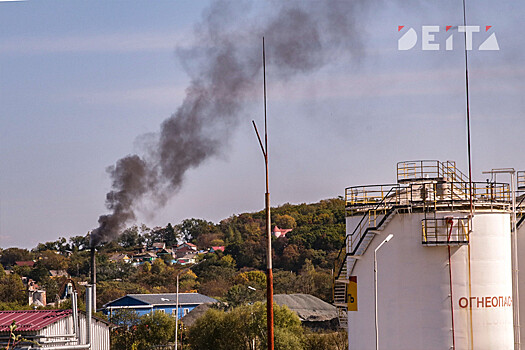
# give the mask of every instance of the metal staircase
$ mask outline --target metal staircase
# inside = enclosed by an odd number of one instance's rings
[[[341,249],[335,263],[334,269],[333,292],[333,302],[337,309],[338,316],[340,327],[346,328],[348,324],[347,313],[347,293],[348,279],[352,271],[357,260],[364,254],[374,237],[382,231],[392,219],[400,206],[390,202],[389,198],[396,198],[396,196],[389,196],[399,190],[399,187],[393,186],[387,193],[379,203],[365,212],[352,234],[346,236],[344,245]]]

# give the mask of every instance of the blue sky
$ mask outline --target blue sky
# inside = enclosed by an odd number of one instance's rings
[[[142,135],[158,132],[161,122],[175,112],[182,101],[191,78],[176,54],[181,49],[193,48],[194,28],[212,3],[207,1],[29,1],[21,2],[0,2],[0,237],[0,247],[34,247],[39,242],[86,233],[97,226],[98,216],[107,212],[103,201],[112,184],[105,170],[123,156],[140,151]],[[267,68],[270,157],[270,188],[272,204],[311,202],[344,194],[345,186],[395,182],[395,168],[397,161],[419,159],[454,160],[467,172],[463,48],[460,35],[455,37],[454,51],[423,51],[419,45],[409,51],[397,51],[397,41],[405,29],[398,33],[397,25],[412,27],[421,35],[421,25],[438,25],[442,28],[436,40],[444,44],[446,25],[462,25],[461,2],[447,1],[380,2],[360,13],[354,39],[361,43],[359,51],[336,53],[319,70],[283,79],[272,64]],[[473,179],[483,181],[482,171],[498,166],[525,169],[520,140],[525,131],[524,110],[525,74],[522,23],[525,5],[517,1],[467,1],[469,25],[492,25],[501,50],[488,52],[470,51]],[[233,214],[264,208],[264,162],[250,121],[254,119],[262,126],[262,89],[244,101],[240,119],[221,154],[186,172],[184,185],[163,208],[141,211],[137,220],[151,227],[179,223],[183,218],[198,217],[216,222]],[[244,1],[252,17],[232,17],[241,31],[251,18],[262,21],[276,3]],[[473,38],[475,48],[488,36],[483,31]],[[268,56],[272,51],[272,42],[267,42]],[[255,35],[250,40],[257,42],[262,39]]]

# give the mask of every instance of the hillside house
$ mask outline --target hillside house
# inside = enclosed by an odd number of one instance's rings
[[[17,261],[16,260],[15,265],[21,267],[27,266],[32,268],[33,266],[34,268],[35,262],[33,261]]]
[[[211,253],[220,252],[218,251],[224,252],[225,248],[225,246],[212,246],[209,251]]]
[[[149,249],[151,250],[158,251],[162,250],[166,248],[166,244],[163,242],[155,242]]]
[[[186,242],[179,245],[173,249],[175,253],[176,258],[180,258],[188,254],[189,253],[196,253],[197,251],[197,246],[191,243],[187,242]]]
[[[133,255],[133,259],[134,265],[139,265],[145,262],[147,262],[152,263],[157,257],[157,255],[155,253],[151,252],[143,252],[145,253],[140,253]]]
[[[282,229],[277,226],[274,226],[272,230],[272,233],[274,237],[278,238],[283,237],[285,237],[287,233],[288,233],[293,230],[291,229]]]
[[[206,303],[216,303],[217,300],[198,293],[179,293],[179,307],[177,311],[177,293],[165,293],[163,294],[130,294],[110,302],[103,306],[103,312],[111,318],[112,314],[119,309],[131,309],[137,312],[139,316],[145,315],[155,311],[163,312],[172,315],[173,317],[177,316],[179,319],[187,314],[200,305]]]
[[[66,270],[49,270],[49,277],[54,279],[62,277],[69,278],[69,276]]]
[[[176,263],[179,264],[183,265],[190,264],[195,264],[197,255],[196,253],[189,253],[177,259],[176,258]]]
[[[131,261],[131,259],[127,254],[123,253],[115,253],[109,257],[109,260],[112,262],[119,262],[130,263]]]

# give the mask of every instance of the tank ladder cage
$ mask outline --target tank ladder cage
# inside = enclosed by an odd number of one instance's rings
[[[463,245],[468,244],[470,236],[470,220],[468,217],[454,218],[428,218],[422,219],[422,244],[429,246]]]
[[[525,190],[525,171],[517,171],[517,186],[518,190]]]
[[[518,228],[522,225],[525,220],[525,193],[522,193],[516,197],[516,212],[517,226]]]

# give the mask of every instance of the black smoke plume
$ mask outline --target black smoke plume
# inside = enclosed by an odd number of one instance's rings
[[[360,55],[359,27],[356,23],[371,0],[349,0],[345,1],[325,1],[269,2],[266,7],[271,9],[250,17],[251,5],[261,5],[257,2],[227,1],[215,1],[203,15],[203,21],[195,27],[195,41],[191,47],[178,52],[179,59],[192,79],[181,105],[174,114],[163,122],[154,142],[149,145],[143,155],[130,155],[117,161],[108,171],[112,179],[112,190],[107,194],[106,205],[110,213],[99,217],[99,227],[91,232],[91,246],[116,238],[127,223],[135,219],[135,211],[146,199],[161,207],[182,185],[186,171],[199,166],[205,160],[220,153],[239,119],[243,105],[261,83],[262,75],[261,39],[265,35],[267,64],[272,69],[273,75],[285,79],[317,70],[340,54],[345,52],[355,56]]]

